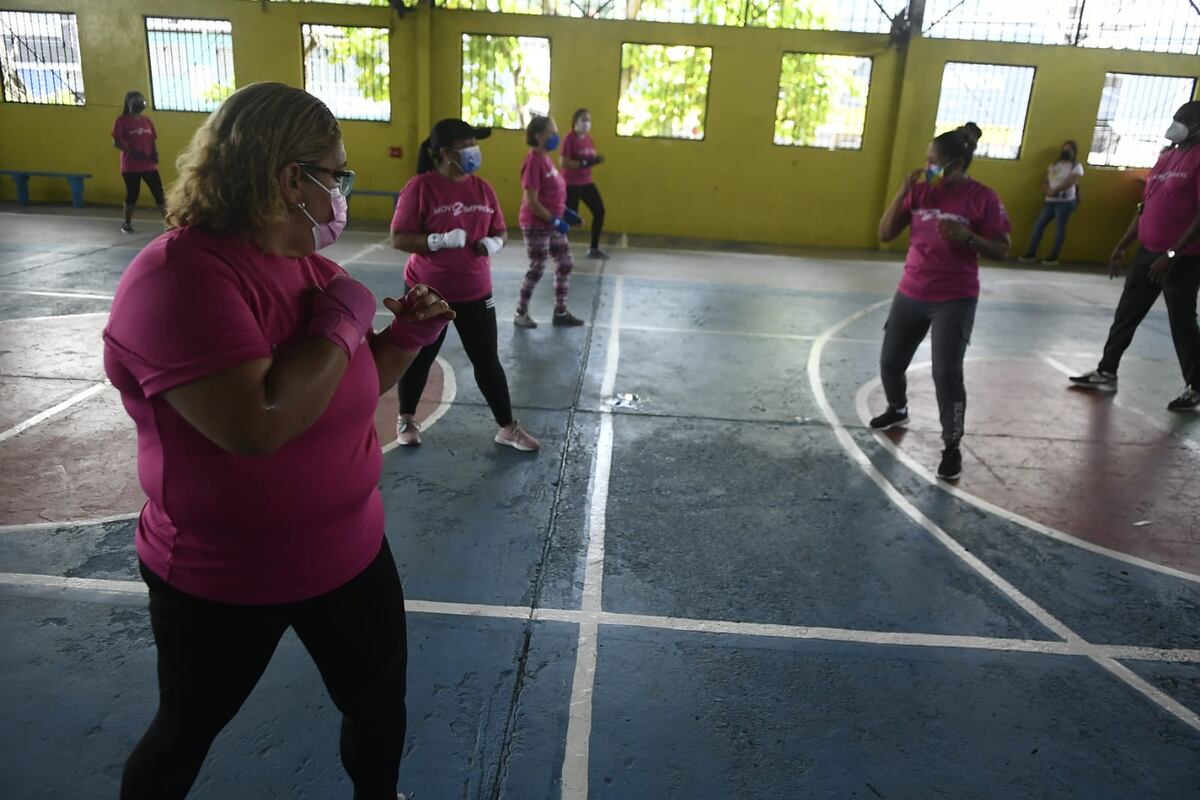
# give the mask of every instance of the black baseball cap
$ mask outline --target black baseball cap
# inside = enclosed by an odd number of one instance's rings
[[[432,150],[437,151],[444,147],[451,147],[454,142],[472,138],[481,140],[490,137],[492,131],[491,127],[479,127],[473,126],[460,119],[443,119],[434,126],[429,141]]]

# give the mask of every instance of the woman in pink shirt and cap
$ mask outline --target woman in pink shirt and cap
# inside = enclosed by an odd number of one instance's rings
[[[911,225],[911,238],[903,275],[891,307],[880,358],[881,377],[888,403],[886,411],[869,422],[873,429],[884,430],[908,423],[906,372],[918,347],[932,330],[932,367],[945,449],[936,474],[944,480],[958,480],[963,467],[959,443],[963,435],[966,403],[963,363],[971,335],[979,293],[979,255],[1003,260],[1009,252],[1011,225],[999,195],[966,175],[976,147],[969,135],[960,129],[937,136],[928,147],[926,167],[911,172],[881,219],[878,232],[882,241],[892,241]]]
[[[121,792],[123,800],[185,798],[212,742],[254,688],[286,629],[293,628],[313,658],[342,717],[341,754],[358,798],[394,800],[405,731],[406,616],[401,585],[386,539],[380,490],[381,452],[373,420],[379,395],[397,382],[422,346],[437,338],[453,313],[435,291],[417,285],[402,299],[383,300],[395,317],[389,329],[372,331],[377,302],[369,290],[316,251],[335,242],[346,223],[346,198],[354,184],[336,118],[321,101],[300,89],[261,82],[236,91],[204,122],[180,160],[180,175],[168,202],[170,230],[151,242],[130,264],[119,283],[104,338],[104,368],[137,428],[139,476],[148,498],[138,520],[136,543],[157,651],[160,692],[158,712],[126,763]]]

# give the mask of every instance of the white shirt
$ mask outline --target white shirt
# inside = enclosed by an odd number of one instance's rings
[[[1082,177],[1084,170],[1081,163],[1073,163],[1060,160],[1051,165],[1047,172],[1047,179],[1051,187],[1059,185],[1073,175]],[[1057,193],[1046,197],[1047,202],[1074,202],[1077,198],[1076,186],[1072,185],[1068,188]]]

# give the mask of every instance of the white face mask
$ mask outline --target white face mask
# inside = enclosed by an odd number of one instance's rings
[[[1191,133],[1189,127],[1178,120],[1174,120],[1167,130],[1165,135],[1168,140],[1176,144],[1182,143],[1188,139]]]
[[[591,128],[591,122],[582,120],[576,124],[576,132],[581,135],[585,135],[589,133]]]

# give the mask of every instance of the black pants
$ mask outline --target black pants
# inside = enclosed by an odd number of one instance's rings
[[[140,172],[122,173],[126,189],[125,205],[136,205],[139,198],[141,182],[144,180],[154,199],[156,205],[162,207],[165,203],[164,191],[160,175],[156,170],[151,172]]]
[[[453,323],[458,332],[465,351],[473,366],[477,385],[488,403],[498,425],[505,427],[513,422],[512,408],[506,375],[498,356],[497,321],[493,297],[489,295],[479,300],[449,304],[457,315]],[[430,370],[445,340],[449,327],[447,326],[436,342],[422,349],[399,383],[398,390],[401,414],[414,414],[424,389]]]
[[[185,798],[215,737],[237,712],[259,680],[287,627],[293,627],[318,667],[332,699],[342,713],[341,760],[352,781],[356,800],[394,800],[405,736],[406,644],[404,597],[392,555],[385,540],[377,559],[344,586],[312,599],[283,605],[255,606],[230,605],[204,600],[177,590],[142,565],[142,575],[148,586],[151,623],[157,648],[160,699],[158,712],[124,768],[121,800],[173,800]]]
[[[963,363],[973,327],[977,301],[970,299],[941,302],[922,302],[896,292],[886,326],[880,361],[881,377],[889,405],[894,408],[907,407],[906,372],[918,347],[932,328],[932,369],[942,429],[942,438],[947,447],[957,446],[964,433],[966,398]]]
[[[605,208],[600,194],[595,184],[589,184],[582,186],[567,186],[567,206],[578,214],[581,199],[592,214],[591,242],[590,246],[592,250],[598,250],[605,218]]]
[[[1176,261],[1161,286],[1150,281],[1149,268],[1162,254],[1141,248],[1132,261],[1098,369],[1116,375],[1123,354],[1131,343],[1136,330],[1155,303],[1160,293],[1164,296],[1173,340],[1184,381],[1194,387],[1200,386],[1200,328],[1197,324],[1197,294],[1200,289],[1200,256],[1183,256]]]

